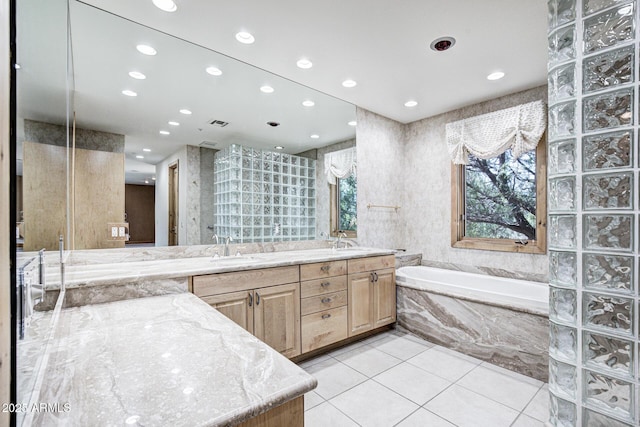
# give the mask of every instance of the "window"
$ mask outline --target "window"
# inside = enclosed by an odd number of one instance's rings
[[[510,150],[496,157],[484,160],[469,156],[468,165],[452,165],[452,213],[451,230],[453,247],[529,253],[546,253],[546,145],[543,137],[538,144],[537,149],[524,154],[517,159],[513,158]]]
[[[349,237],[353,238],[357,236],[357,181],[356,174],[352,173],[349,177],[337,179],[337,185],[330,185],[331,211],[330,218],[331,236],[337,236],[339,231],[343,232]]]

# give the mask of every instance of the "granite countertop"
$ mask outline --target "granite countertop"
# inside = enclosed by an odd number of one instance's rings
[[[168,279],[198,275],[284,266],[344,259],[393,254],[393,250],[358,247],[353,247],[336,250],[329,248],[257,253],[216,258],[210,257],[198,257],[126,262],[74,265],[66,264],[65,269],[65,288],[69,288],[102,285],[126,284],[143,279],[147,280]],[[59,288],[60,278],[58,269],[48,269],[46,279],[48,290]]]
[[[183,293],[63,309],[60,314],[58,327],[49,347],[48,364],[43,374],[41,392],[37,401],[59,405],[59,411],[31,413],[33,425],[63,425],[202,426],[235,425],[316,388],[316,379],[192,294]]]

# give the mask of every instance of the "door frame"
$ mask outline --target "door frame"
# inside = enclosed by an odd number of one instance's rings
[[[168,169],[168,246],[174,246],[179,244],[179,159],[169,164]]]

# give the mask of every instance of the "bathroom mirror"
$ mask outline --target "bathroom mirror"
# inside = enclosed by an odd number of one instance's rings
[[[66,39],[51,38],[45,30],[66,29],[67,15],[46,10],[37,2],[28,0],[19,4],[24,13],[18,13],[18,60],[23,66],[18,75],[18,122],[19,164],[23,159],[23,142],[44,142],[50,149],[52,136],[65,130],[66,105],[71,105],[71,145],[76,142],[76,155],[58,157],[75,172],[69,179],[72,189],[70,202],[62,191],[49,194],[51,206],[69,206],[71,249],[123,247],[124,241],[108,241],[109,224],[125,222],[123,202],[124,185],[155,186],[155,245],[169,245],[169,167],[180,168],[177,194],[179,235],[176,244],[207,244],[211,237],[213,176],[213,153],[232,144],[276,151],[275,146],[281,146],[283,153],[296,154],[355,138],[355,128],[348,124],[356,119],[353,105],[228,57],[77,1],[68,2],[71,33],[72,80],[66,82]],[[33,188],[23,187],[23,199],[42,196]],[[141,54],[136,47],[143,44],[153,47],[156,55]],[[34,241],[25,250],[52,246],[53,242]],[[84,188],[85,177],[101,177],[99,184]],[[47,9],[55,7],[66,11],[66,1],[47,2]],[[42,174],[52,174],[47,162],[39,161],[38,167]],[[50,213],[41,213],[32,220],[42,224]],[[92,225],[82,224],[83,219],[101,215]],[[195,227],[190,223],[196,215],[203,220]],[[24,224],[24,232],[28,233],[30,224]],[[62,174],[54,180],[68,179]],[[48,236],[58,234],[47,229]],[[190,209],[197,204],[202,210]]]

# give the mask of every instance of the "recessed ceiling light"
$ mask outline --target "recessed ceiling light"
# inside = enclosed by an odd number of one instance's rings
[[[137,93],[131,90],[123,90],[122,93],[123,94],[130,97],[136,97],[137,95]]]
[[[149,181],[148,180],[144,180],[145,185],[146,184],[149,184]]]
[[[218,76],[222,75],[222,71],[219,68],[212,66],[206,68],[206,72],[214,76]]]
[[[142,150],[145,152],[151,152],[151,149],[145,148]]]
[[[134,156],[138,159],[144,159],[144,156],[140,155],[139,155]]]
[[[445,51],[449,49],[455,45],[456,41],[453,37],[445,36],[446,37],[441,37],[435,40],[430,44],[430,48],[435,51],[440,52]]]
[[[311,61],[305,58],[301,58],[303,59],[298,60],[296,64],[299,68],[303,69],[307,69],[312,68],[313,64]]]
[[[321,137],[317,134],[313,134],[309,136],[313,139],[317,139]]]
[[[179,126],[180,124],[179,122],[173,121],[169,121],[168,124],[172,126]]]
[[[274,148],[277,150],[282,150],[285,148],[282,146],[275,146]]]
[[[235,37],[236,37],[237,41],[238,41],[244,44],[251,44],[255,42],[255,39],[253,35],[247,32],[242,31],[244,32],[238,32]]]
[[[173,12],[177,10],[177,5],[171,0],[152,0],[154,5],[160,9],[167,12]]]
[[[15,62],[14,67],[17,71],[18,70],[22,68],[21,67],[20,64],[16,63]]]
[[[141,44],[136,46],[136,48],[140,53],[151,56],[156,55],[157,53],[156,49],[148,45]]]
[[[156,177],[154,177],[150,178],[154,181],[156,180]]]
[[[403,104],[407,107],[414,107],[418,105],[417,101],[411,100],[404,103],[406,104]]]
[[[161,134],[164,135],[168,135],[171,133],[168,131],[162,130],[158,132]]]
[[[179,111],[179,112],[185,115],[191,115],[192,113],[193,112],[187,109],[182,109],[180,110]]]
[[[132,71],[128,73],[130,77],[140,80],[146,79],[146,77],[143,73],[135,71]]]
[[[355,121],[349,121],[348,124],[350,126],[356,126],[357,124],[357,122]]]
[[[504,77],[506,73],[499,71],[489,74],[487,77],[488,80],[498,80]]]
[[[302,105],[306,107],[311,107],[315,105],[316,104],[312,101],[310,100],[306,100],[302,102]]]
[[[266,85],[261,87],[260,86],[260,90],[264,93],[272,93],[274,92],[274,88],[270,86]]]
[[[342,86],[346,87],[347,88],[351,88],[356,86],[357,84],[357,82],[353,80],[349,79],[346,80],[342,82]]]

